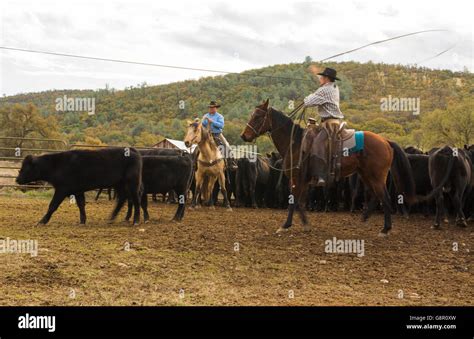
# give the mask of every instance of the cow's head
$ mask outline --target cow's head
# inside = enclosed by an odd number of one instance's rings
[[[31,155],[27,155],[23,160],[21,168],[17,177],[16,182],[21,185],[30,183],[36,181],[41,180],[40,173],[39,162],[39,158]]]
[[[241,134],[242,139],[247,142],[251,142],[252,141],[262,134],[271,130],[270,114],[268,111],[269,98],[265,102],[255,108],[255,109],[251,115],[249,120],[245,128]]]
[[[203,135],[202,129],[202,125],[199,119],[197,118],[193,121],[187,121],[188,125],[186,135],[184,139],[184,144],[185,142],[186,147],[190,147],[194,144],[198,144],[201,142]]]

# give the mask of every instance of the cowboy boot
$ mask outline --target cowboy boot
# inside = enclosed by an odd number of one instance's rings
[[[322,159],[315,155],[311,155],[310,160],[310,167],[312,178],[310,184],[312,186],[323,187],[326,185],[327,175],[327,166],[326,162]]]

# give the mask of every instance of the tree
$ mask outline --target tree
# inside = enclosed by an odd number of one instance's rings
[[[455,102],[448,104],[447,110],[442,110],[438,109],[431,112],[422,118],[422,128],[424,131],[424,142],[430,147],[441,146],[447,144],[453,146],[461,147],[466,144],[469,145],[474,143],[474,99],[470,96],[459,102]]]
[[[53,138],[58,136],[58,127],[56,119],[52,116],[45,118],[40,115],[35,105],[31,104],[24,105],[16,104],[14,105],[5,107],[0,110],[0,114],[1,128],[0,133],[4,136],[11,136],[23,138],[30,137],[34,137]]]

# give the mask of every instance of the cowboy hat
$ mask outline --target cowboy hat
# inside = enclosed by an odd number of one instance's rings
[[[215,101],[210,101],[209,105],[207,106],[209,107],[213,107],[220,108],[218,107],[222,106]]]
[[[338,72],[334,69],[330,68],[325,68],[323,72],[319,73],[316,74],[318,75],[325,76],[333,80],[340,80],[340,79],[336,77],[337,73]]]

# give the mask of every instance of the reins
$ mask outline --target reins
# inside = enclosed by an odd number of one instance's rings
[[[261,109],[263,108],[256,107],[256,110],[260,111],[265,113],[263,122],[260,126],[258,131],[251,125],[247,122],[247,126],[258,136],[262,134],[262,130],[265,125],[265,123],[269,118],[270,126],[270,131],[269,129],[268,134],[274,145],[275,143],[272,137],[272,133],[280,128],[284,128],[284,124],[274,129],[271,122],[272,121],[269,117],[272,107],[267,108],[267,110]],[[290,167],[285,169],[279,169],[269,165],[269,167],[277,171],[283,172],[290,171],[290,181],[293,176],[293,169],[299,169],[301,162],[306,159],[300,159],[300,160],[297,166],[293,166],[293,150],[292,148],[294,132],[297,123],[293,123],[291,130],[290,137],[289,146],[288,144],[290,155]],[[304,106],[304,103],[302,103],[287,115],[291,120]],[[305,110],[303,110],[299,120],[298,125],[300,123],[304,115]],[[290,185],[290,192],[292,189],[294,185]],[[282,155],[284,160],[284,158],[286,155]]]

